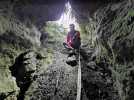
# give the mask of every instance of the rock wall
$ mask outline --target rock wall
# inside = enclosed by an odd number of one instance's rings
[[[27,80],[31,81],[30,79],[34,76],[31,76],[31,71],[30,71],[30,75],[28,70],[27,72],[26,70],[26,66],[28,68],[29,66],[29,70],[33,69],[36,69],[33,71],[38,72],[38,70],[43,68],[44,70],[51,61],[52,60],[51,57],[52,53],[49,53],[49,49],[48,51],[47,48],[41,48],[41,43],[40,41],[41,33],[34,23],[33,23],[26,17],[25,21],[26,20],[28,20],[31,22],[27,24],[23,21],[19,19],[19,17],[11,8],[10,2],[5,2],[0,1],[0,46],[0,100],[9,100],[13,99],[15,100],[20,97],[24,97],[25,92],[28,88],[30,83],[27,83]],[[27,58],[26,57],[22,57],[21,62],[20,60],[18,65],[18,61],[17,63],[15,59],[20,58],[18,57],[22,54],[23,55],[29,51],[32,50],[35,54],[35,56],[38,50],[38,54],[45,56],[45,57],[49,59],[42,59],[42,61],[40,56],[34,57],[36,56]],[[20,77],[15,78],[17,73]],[[36,66],[35,62],[37,61],[38,63]],[[39,58],[40,60],[36,60]],[[22,100],[23,98],[19,99]],[[27,87],[22,87],[25,86]],[[21,71],[20,69],[21,67]]]
[[[59,19],[61,15],[64,10],[64,5],[65,7],[66,0],[57,0],[59,1],[45,0],[46,1],[40,0],[36,1],[32,0],[6,0],[4,1],[0,1],[1,9],[1,11],[9,12],[9,13],[13,12],[17,17],[20,20],[28,24],[29,24],[29,20],[31,22],[39,28],[44,25],[46,21],[52,21],[57,20]]]
[[[104,4],[105,3],[99,5],[95,10],[93,7],[94,11],[89,9],[91,9],[92,8],[83,5],[85,5],[85,4],[77,5],[77,9],[74,6],[74,10],[77,15],[83,15],[84,17],[82,18],[78,17],[77,19],[79,23],[82,27],[81,27],[84,31],[82,32],[87,32],[87,36],[89,36],[89,40],[90,40],[92,35],[92,45],[96,48],[94,54],[96,58],[95,59],[96,64],[99,65],[100,68],[106,66],[106,69],[109,69],[111,73],[112,83],[111,87],[116,91],[119,98],[115,100],[132,100],[134,92],[132,86],[133,88],[133,66],[134,68],[133,59],[133,49],[134,45],[133,41],[134,25],[134,2],[133,0],[125,1],[127,0],[123,0],[121,1],[117,1],[113,2],[111,1]],[[84,8],[84,9],[88,8],[89,10],[85,12],[80,11],[76,10],[79,8]],[[107,65],[99,64],[103,62],[107,64]],[[93,11],[92,15],[91,13],[90,15],[90,11]],[[93,72],[92,71],[88,73],[90,74],[89,75]],[[85,22],[84,18],[85,19],[87,20]],[[90,83],[88,86],[90,87]],[[109,99],[107,100],[111,100],[113,99]],[[100,74],[98,77],[101,76]],[[97,83],[98,82],[94,83],[97,84]],[[92,66],[91,64],[90,67]]]
[[[110,64],[112,64],[111,70],[113,74],[114,82],[118,90],[121,100],[131,100],[133,97],[133,93],[134,93],[131,87],[133,86],[132,84],[133,80],[132,78],[133,68],[133,51],[134,43],[133,45],[134,22],[134,2],[133,0],[131,1],[123,1],[119,3],[114,4],[110,4],[104,8],[96,12],[96,21],[99,22],[97,26],[98,27],[97,34],[99,42],[100,40],[101,55],[108,60]]]
[[[25,1],[20,1],[20,0],[14,3],[13,11],[15,12],[15,13],[19,18],[19,19],[24,21],[26,19],[30,19],[32,22],[33,23],[38,27],[43,26],[41,25],[45,24],[46,21],[52,21],[57,20],[59,19],[61,15],[64,10],[64,8],[66,0],[62,0],[62,1],[60,0],[56,1],[48,0],[49,1],[45,0],[46,1],[40,0],[36,1],[32,0],[27,1],[23,0]]]

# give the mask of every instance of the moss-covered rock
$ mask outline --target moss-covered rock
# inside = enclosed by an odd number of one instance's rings
[[[4,14],[5,15],[0,15],[0,70],[1,68],[0,75],[0,95],[1,93],[5,94],[5,96],[4,98],[8,99],[8,97],[15,95],[15,98],[18,94],[20,89],[18,83],[16,85],[16,81],[19,79],[14,79],[16,78],[12,77],[11,70],[10,72],[9,67],[11,68],[15,62],[15,60],[20,54],[25,52],[29,50],[34,50],[35,52],[38,51],[38,54],[42,53],[43,56],[44,52],[46,56],[49,55],[48,58],[49,59],[50,55],[51,57],[50,53],[47,53],[47,49],[40,49],[40,33],[37,28],[33,25],[31,23],[31,27],[27,27],[25,24],[20,21],[13,15],[11,16]],[[27,66],[27,70],[31,70],[31,66],[34,70],[38,70],[35,68],[35,64],[34,64]],[[51,62],[50,60],[44,60],[44,62],[42,62],[44,65]],[[34,62],[33,63],[37,62],[32,60],[32,61],[26,63]],[[42,66],[38,65],[38,68],[41,68],[41,67]],[[17,93],[12,93],[14,91]],[[38,57],[40,58],[38,55],[37,59]],[[18,67],[22,65],[17,66]],[[48,65],[44,66],[47,67],[47,66]],[[42,69],[46,69],[44,68],[42,68]]]
[[[122,2],[116,3],[111,3],[100,8],[95,12],[95,14],[93,22],[96,23],[95,32],[97,36],[97,43],[96,50],[98,51],[96,59],[97,62],[101,62],[103,60],[102,59],[109,64],[111,72],[112,72],[112,76],[114,84],[113,87],[117,90],[121,100],[132,100],[133,96],[133,90],[129,88],[133,86],[133,80],[131,75],[133,72],[133,61],[134,61],[133,57],[134,55],[133,50],[134,46],[133,43],[134,23],[133,12],[134,8],[133,7],[134,3],[132,1],[130,5],[129,2],[123,1]]]

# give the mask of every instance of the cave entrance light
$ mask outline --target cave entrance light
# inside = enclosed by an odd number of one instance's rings
[[[75,18],[73,14],[72,13],[72,8],[69,2],[68,1],[65,5],[65,9],[59,20],[56,21],[56,23],[60,24],[58,25],[63,25],[64,28],[68,30],[69,30],[69,24],[74,24],[76,27],[76,29],[79,29],[79,27],[78,23],[77,23]]]

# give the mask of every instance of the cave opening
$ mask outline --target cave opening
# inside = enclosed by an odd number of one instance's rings
[[[63,27],[69,31],[68,29],[70,28],[68,28],[70,24],[74,24],[76,27],[76,29],[79,29],[79,26],[76,19],[74,13],[73,15],[73,10],[69,1],[67,2],[66,2],[64,10],[60,18],[61,19],[59,19],[55,22],[59,24],[59,25],[63,25]]]
[[[60,15],[57,19],[58,20],[51,21],[47,21],[43,29],[43,30],[46,34],[47,32],[52,41],[48,42],[51,43],[58,43],[55,45],[61,45],[65,40],[66,42],[67,33],[70,31],[69,26],[70,24],[74,24],[75,25],[75,29],[79,31],[80,31],[80,28],[76,18],[75,17],[74,11],[69,1],[67,1],[64,6],[63,9],[62,13]]]

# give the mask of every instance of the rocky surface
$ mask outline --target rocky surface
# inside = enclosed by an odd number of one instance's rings
[[[41,68],[41,62],[40,60],[44,58],[42,56],[38,54],[33,51],[27,51],[29,52],[25,52],[18,56],[15,61],[14,65],[10,67],[11,72],[12,76],[14,76],[16,79],[17,86],[21,89],[20,90],[17,100],[21,100],[24,99],[25,93],[27,91],[33,80],[35,80],[37,72],[39,69],[40,66]]]
[[[133,9],[134,11],[134,3],[133,1],[129,1],[129,2],[124,1],[119,3],[113,4],[111,4],[101,10],[99,10],[98,10],[96,14],[97,14],[96,20],[101,22],[97,25],[98,29],[97,32],[98,38],[102,46],[103,50],[101,51],[103,55],[101,56],[106,56],[103,58],[105,58],[112,64],[111,69],[112,73],[114,76],[114,84],[116,84],[121,100],[130,100],[134,97],[132,96],[133,92],[134,91],[129,88],[133,85],[129,83],[132,83],[131,74],[129,73],[133,72],[133,41],[133,36],[134,30],[133,26],[134,26],[133,20],[134,14]],[[101,17],[102,15],[101,11],[103,12],[104,17]],[[111,17],[112,16],[114,17]],[[132,67],[129,67],[130,66]]]
[[[26,81],[25,78],[26,72],[28,72],[33,73],[35,70],[38,71],[37,67],[36,69],[37,64],[40,70],[41,67],[42,69],[41,64],[45,64],[46,66],[42,68],[48,67],[47,66],[47,65],[50,61],[49,59],[50,56],[46,49],[39,48],[41,43],[40,40],[40,34],[41,34],[36,27],[32,24],[30,24],[30,27],[29,27],[16,18],[14,14],[9,15],[9,13],[5,12],[2,11],[0,17],[0,70],[0,98],[1,100],[5,100],[5,99],[9,100],[13,99],[16,100],[18,96],[24,85],[23,82]],[[49,58],[47,59],[41,61],[44,61],[39,63],[39,59],[41,59],[40,54],[40,53],[44,56],[44,53],[46,53],[45,56]],[[26,54],[29,53],[26,51],[31,51],[31,50],[37,53],[32,56],[31,52],[30,54]],[[28,75],[28,78],[27,80],[32,81],[29,79],[30,77],[30,75]],[[18,84],[22,82],[23,86],[21,88],[21,84]],[[9,70],[10,68],[11,70],[11,71]],[[21,55],[20,57],[18,56]],[[27,85],[26,88],[28,87]],[[38,50],[38,54],[37,52]],[[38,65],[37,63],[38,61]]]
[[[50,27],[45,26],[49,31],[46,32],[40,31],[42,27],[41,27],[46,21],[58,19],[64,10],[64,5],[66,0],[61,2],[58,0],[57,2],[45,0],[46,1],[40,0],[36,1],[32,0],[11,0],[13,1],[8,0],[4,1],[0,1],[0,69],[0,100],[12,100],[10,99],[17,100],[41,100],[45,99],[50,100],[75,100],[77,93],[77,71],[78,65],[73,67],[66,64],[67,55],[60,52],[62,49],[61,43],[65,32],[62,30],[63,32],[55,29],[60,27],[55,24],[48,26]],[[133,35],[134,31],[134,0],[101,0],[103,1],[97,0],[78,0],[77,2],[74,0],[70,0],[73,9],[73,13],[77,20],[80,26],[81,30],[81,35],[85,33],[84,42],[90,42],[83,46],[81,50],[82,81],[82,100],[133,100],[134,96],[134,90],[133,92],[134,82],[133,76],[134,72],[134,68],[133,58],[134,54],[133,50],[134,46],[134,39]],[[60,32],[62,35],[61,37]]]
[[[72,100],[76,99],[76,93],[77,87],[76,83],[77,77],[77,67],[72,67],[66,64],[67,55],[65,55],[59,52],[55,51],[54,53],[54,57],[53,64],[49,66],[49,67],[45,72],[41,73],[33,84],[33,86],[37,85],[36,86],[35,90],[30,93],[31,97],[30,96],[30,100],[44,99],[49,100]],[[29,92],[28,90],[27,93]]]
[[[88,16],[88,19],[85,23],[84,18],[81,18],[79,23],[83,25],[80,26],[86,26],[82,29],[88,34],[94,38],[91,38],[94,45],[96,49],[94,55],[96,55],[95,60],[98,63],[104,62],[104,64],[100,65],[99,63],[100,68],[105,66],[105,68],[111,72],[112,83],[114,84],[109,87],[113,87],[119,96],[120,97],[116,100],[132,100],[133,96],[133,90],[129,88],[133,87],[132,83],[133,83],[132,75],[133,71],[133,41],[133,36],[134,30],[133,26],[134,26],[133,20],[134,12],[133,13],[134,8],[134,4],[133,0],[128,0],[130,1],[121,0],[123,1],[114,2],[110,2],[106,4],[102,5],[96,9],[92,15],[85,15]],[[78,6],[79,8],[83,7],[86,9],[86,6],[84,7],[84,3],[82,6]],[[75,12],[80,14],[83,12],[80,12],[76,10],[78,12]],[[101,78],[99,74],[99,79],[101,79]]]

